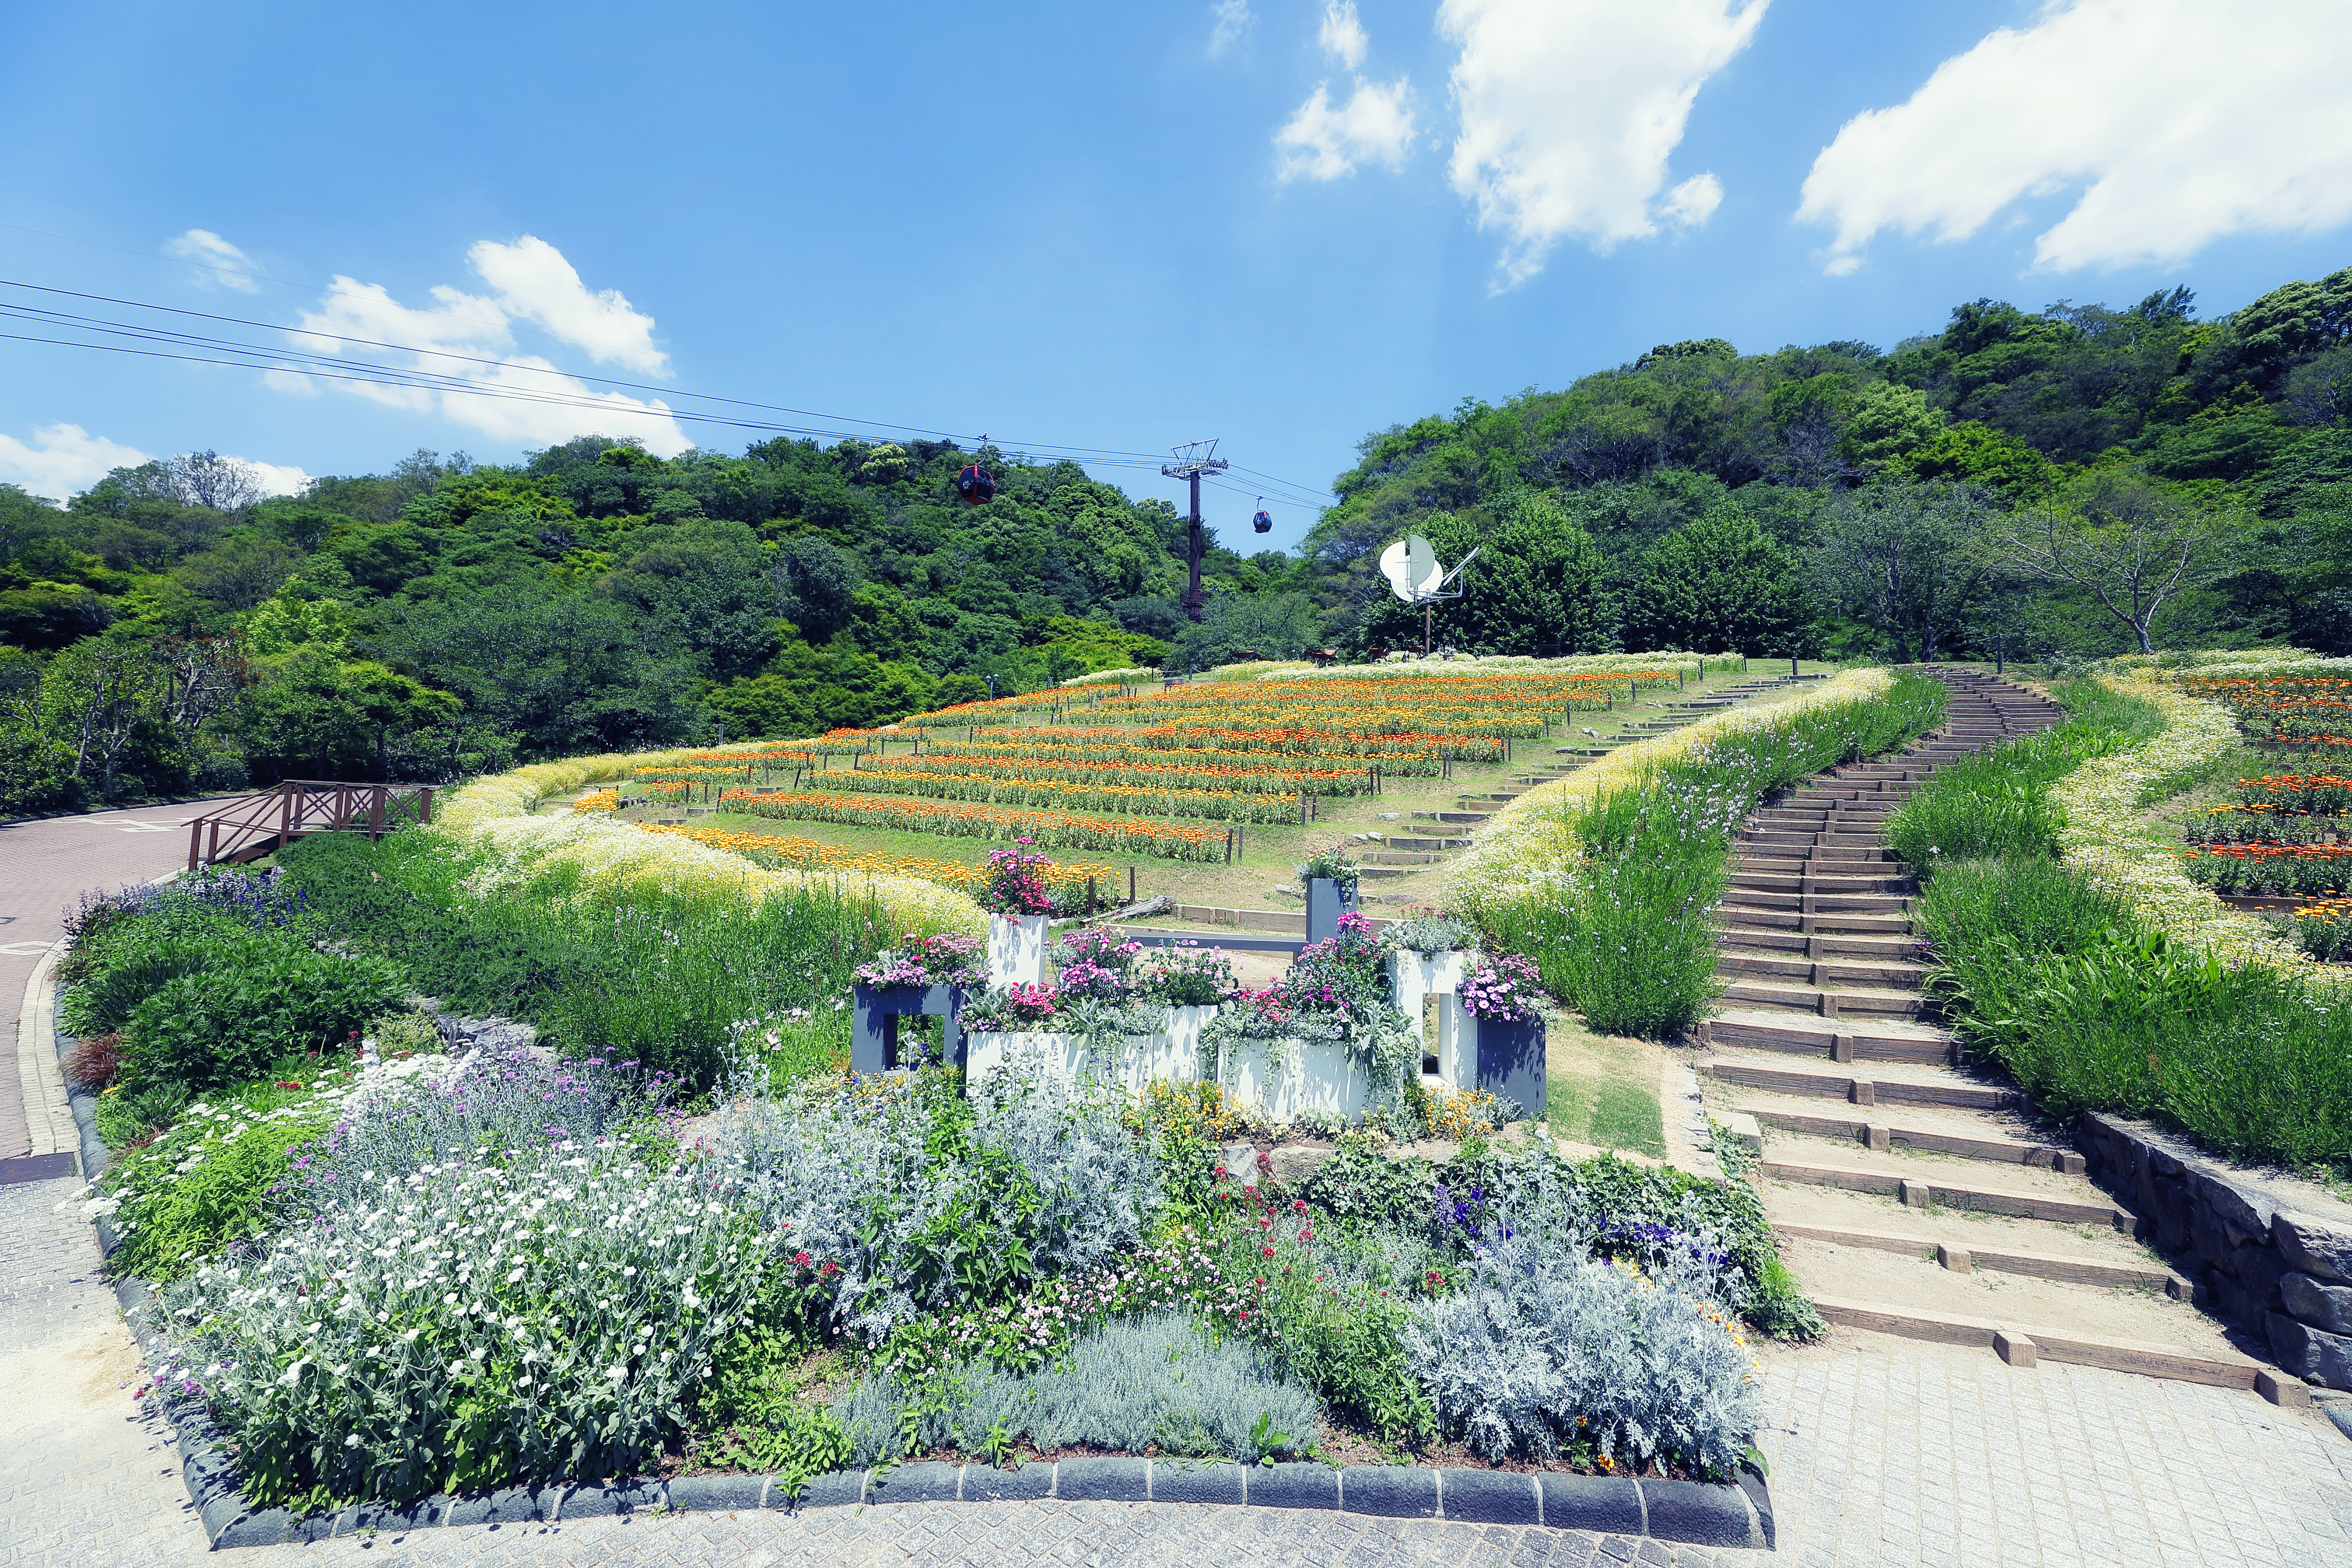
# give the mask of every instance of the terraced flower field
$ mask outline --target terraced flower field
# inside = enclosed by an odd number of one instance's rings
[[[1664,706],[1738,678],[1739,660],[1665,654],[1528,663],[1517,668],[1447,665],[1223,673],[1172,685],[1101,683],[958,706],[889,727],[751,746],[639,774],[579,804],[639,821],[656,816],[730,850],[756,841],[762,865],[887,869],[963,887],[974,881],[981,845],[1026,839],[1065,862],[1057,905],[1088,881],[1104,901],[1124,894],[1131,869],[1177,875],[1183,901],[1267,905],[1308,847],[1350,834],[1375,863],[1376,880],[1402,880],[1452,845],[1441,833],[1389,855],[1379,841],[1414,831],[1398,824],[1458,807],[1476,779],[1492,789],[1538,755],[1642,734],[1668,720]]]

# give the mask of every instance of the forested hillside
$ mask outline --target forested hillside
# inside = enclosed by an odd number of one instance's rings
[[[1420,616],[1391,600],[1373,560],[1409,528],[1429,534],[1446,560],[1485,548],[1439,620],[1441,640],[1467,649],[1545,653],[1656,647],[1926,658],[2104,654],[2143,645],[2293,642],[2352,650],[2352,268],[2201,322],[2185,288],[2129,308],[1963,304],[1939,332],[1882,350],[1853,341],[1744,356],[1715,338],[1675,343],[1557,391],[1462,406],[1370,435],[1299,553],[1212,551],[1208,622],[1181,617],[1183,522],[1164,501],[1135,501],[1068,464],[1030,466],[985,452],[1003,489],[984,509],[957,506],[950,481],[969,455],[942,444],[764,442],[738,457],[697,451],[668,460],[589,434],[503,468],[420,452],[383,475],[320,479],[301,497],[261,499],[248,472],[205,453],[114,473],[62,507],[0,486],[0,812],[302,777],[453,777],[526,758],[664,742],[809,733],[1045,683],[1098,669],[1335,645],[1349,657],[1418,641]]]

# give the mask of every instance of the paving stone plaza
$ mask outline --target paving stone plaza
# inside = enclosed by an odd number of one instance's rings
[[[2317,1410],[2279,1409],[2256,1395],[2055,1364],[2012,1369],[1990,1354],[1835,1329],[1818,1345],[1767,1353],[1769,1428],[1759,1443],[1771,1462],[1778,1551],[1718,1552],[1549,1530],[1374,1519],[1340,1513],[1157,1504],[904,1504],[856,1509],[601,1518],[544,1526],[455,1528],[224,1552],[222,1559],[263,1568],[296,1563],[782,1564],[786,1563],[1583,1564],[1929,1565],[2352,1564],[2352,1444]],[[167,1430],[142,1417],[126,1392],[137,1364],[88,1224],[61,1204],[79,1184],[56,1177],[0,1186],[0,1563],[176,1564],[214,1556],[188,1500]],[[161,874],[184,849],[184,836],[121,829],[121,822],[170,823],[172,808],[0,828],[0,928],[29,947],[56,939],[58,906],[84,886]],[[0,1076],[0,1125],[26,1126],[16,1071]],[[36,956],[10,953],[14,1008]]]

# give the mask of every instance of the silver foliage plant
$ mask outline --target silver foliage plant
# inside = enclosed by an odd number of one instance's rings
[[[613,1144],[563,1140],[491,1162],[449,1161],[342,1187],[342,1202],[257,1251],[232,1256],[157,1292],[171,1355],[155,1374],[163,1396],[205,1400],[237,1456],[247,1491],[256,1499],[403,1497],[533,1476],[593,1476],[628,1470],[653,1459],[720,1343],[749,1310],[778,1247],[683,1170],[650,1170]]]
[[[896,1327],[951,1306],[952,1282],[941,1279],[919,1298],[906,1261],[919,1239],[973,1197],[980,1173],[971,1161],[932,1160],[927,1153],[938,1114],[915,1098],[790,1092],[777,1099],[745,1098],[729,1105],[707,1170],[709,1178],[796,1249],[840,1268],[831,1308],[839,1326],[877,1344]],[[971,1137],[979,1147],[1005,1152],[1034,1185],[1038,1204],[1024,1227],[1032,1261],[1045,1273],[1090,1267],[1140,1246],[1160,1189],[1150,1149],[1120,1126],[1118,1093],[1097,1082],[1068,1084],[1042,1074],[999,1071],[976,1088]]]
[[[833,1412],[850,1438],[855,1464],[870,1465],[899,1458],[909,1435],[916,1453],[949,1444],[970,1455],[1025,1437],[1045,1452],[1080,1445],[1111,1451],[1229,1457],[1245,1463],[1303,1453],[1320,1441],[1324,1428],[1319,1402],[1250,1343],[1234,1338],[1219,1343],[1182,1315],[1160,1314],[1135,1321],[1112,1322],[1072,1343],[1066,1357],[1028,1375],[969,1364],[949,1376],[945,1391],[906,1385],[886,1374],[867,1378],[837,1395]],[[911,1435],[901,1424],[903,1412],[919,1412]]]
[[[1667,1458],[1706,1474],[1735,1475],[1763,1417],[1756,1364],[1717,1288],[1720,1275],[1706,1257],[1687,1248],[1672,1248],[1642,1267],[1594,1258],[1565,1209],[1533,1203],[1494,1209],[1454,1292],[1416,1306],[1406,1336],[1423,1379],[1448,1427],[1461,1431],[1471,1451],[1491,1458],[1520,1454],[1549,1458],[1579,1443],[1620,1462]]]

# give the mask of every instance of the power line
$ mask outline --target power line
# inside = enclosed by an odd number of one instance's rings
[[[0,278],[0,286],[330,341],[493,368],[507,373],[529,373],[707,402],[916,434],[935,431],[937,427],[865,419],[656,385],[599,375],[519,364],[504,360],[259,321],[254,319]],[[633,412],[599,401],[530,395],[518,389],[491,392],[458,378],[412,367],[371,366],[382,375],[399,378],[398,382],[355,376],[344,371],[296,371],[372,384],[403,384],[480,396],[503,396],[582,407],[618,415]],[[293,350],[265,349],[217,339],[27,307],[0,307],[0,314],[27,313],[71,323],[79,329],[168,337],[236,354],[344,365],[351,362]],[[1164,460],[1159,455],[1077,445],[999,441],[1000,450],[1017,445],[1029,452],[1079,455],[1081,459],[1122,467],[1159,467]],[[665,405],[664,409],[635,411],[642,417],[668,417],[753,429],[774,429],[797,434],[863,440],[859,432],[774,424],[768,422],[721,419],[712,415],[689,413]],[[67,346],[104,347],[62,340],[23,339]],[[1287,489],[1308,490],[1263,475]],[[1292,498],[1290,505],[1316,504]]]

